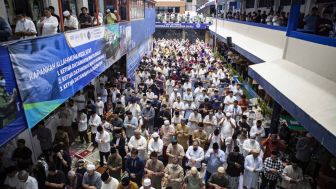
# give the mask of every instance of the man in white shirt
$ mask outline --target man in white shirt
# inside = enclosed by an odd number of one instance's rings
[[[51,11],[50,8],[46,8],[44,11],[44,13],[45,17],[43,17],[38,21],[37,25],[42,31],[42,36],[57,34],[58,21],[57,18],[51,15]]]
[[[134,117],[139,118],[139,117],[141,114],[141,109],[139,104],[137,103],[135,99],[132,99],[128,105],[125,109],[125,111],[130,111]]]
[[[4,184],[6,189],[6,187],[10,188],[8,189],[15,188],[17,183],[19,182],[18,178],[18,174],[17,170],[15,166],[11,166],[7,168],[6,169],[6,176],[5,180],[3,184]]]
[[[262,128],[262,122],[261,120],[257,120],[256,125],[252,126],[250,131],[250,135],[254,135],[256,136],[256,140],[260,143],[263,137],[264,139],[265,135],[265,130],[263,126]]]
[[[91,128],[91,139],[95,147],[96,145],[97,147],[97,144],[95,140],[97,131],[97,127],[101,124],[101,119],[99,115],[97,115],[96,111],[93,111],[91,116],[90,117],[89,121],[89,125]]]
[[[233,96],[233,92],[231,91],[230,91],[228,96],[226,96],[224,100],[225,108],[226,109],[232,104],[233,104],[236,99],[236,98],[237,97]]]
[[[191,135],[195,132],[194,131],[198,129],[198,125],[201,121],[202,123],[202,115],[197,111],[199,110],[195,108],[191,114],[190,115],[188,119],[188,125],[190,129],[189,130],[190,135]]]
[[[108,157],[110,153],[110,136],[108,132],[104,130],[102,126],[98,126],[97,129],[98,133],[97,131],[96,137],[95,139],[98,144],[99,153],[100,157],[100,166],[104,166],[104,156],[107,163],[108,159]]]
[[[162,139],[159,138],[159,134],[156,132],[155,131],[152,135],[152,137],[149,141],[148,146],[148,154],[149,156],[152,152],[156,152],[158,156],[162,156],[163,144],[163,143]]]
[[[74,98],[73,99],[77,106],[79,111],[85,109],[86,100],[84,94],[82,92],[78,92]]]
[[[87,130],[87,124],[88,124],[87,120],[87,116],[83,110],[81,110],[80,112],[79,110],[78,123],[78,130],[80,138],[81,143],[84,143],[84,138],[86,143],[89,143],[89,140]]]
[[[16,24],[15,31],[15,35],[19,36],[21,40],[22,39],[25,39],[32,38],[36,37],[37,32],[34,23],[30,19],[26,17],[25,13],[18,13],[17,16],[17,20],[18,20]]]
[[[201,168],[201,162],[204,158],[204,152],[203,148],[200,147],[198,141],[194,141],[192,146],[189,147],[186,153],[186,156],[188,160],[187,165],[187,166],[191,167],[195,167],[199,169]]]
[[[234,132],[235,126],[236,128],[235,120],[232,118],[231,117],[232,114],[229,111],[227,114],[226,112],[226,117],[221,120],[222,124],[221,132],[221,136],[223,137],[222,139],[224,140],[229,137],[233,137],[232,136]]]
[[[243,144],[243,153],[244,157],[245,157],[250,154],[253,150],[260,150],[260,146],[259,142],[255,140],[256,136],[254,135],[250,135],[250,139],[246,139]]]
[[[139,188],[141,189],[155,189],[153,186],[152,188],[151,179],[147,178],[145,180],[144,178],[143,184],[144,185]]]
[[[98,97],[97,100],[96,104],[97,112],[99,116],[103,116],[104,112],[104,103],[101,98],[102,97]]]
[[[207,114],[203,120],[204,128],[205,126],[205,131],[208,133],[213,133],[213,132],[217,126],[217,119],[214,115],[214,114],[213,110],[209,110],[208,116]]]
[[[181,102],[181,97],[179,96],[177,96],[177,102],[176,100],[173,104],[173,108],[176,113],[176,111],[180,112],[180,115],[184,115],[184,104],[182,100]]]
[[[119,184],[119,181],[116,179],[110,176],[108,172],[104,172],[101,176],[102,184],[101,189],[117,189]]]
[[[23,170],[18,173],[18,178],[19,182],[17,182],[16,187],[16,189],[38,189],[38,185],[37,180],[33,177],[31,175],[30,177],[28,172],[24,170]]]
[[[253,189],[257,188],[258,183],[259,179],[259,175],[263,168],[263,163],[262,158],[259,157],[259,154],[260,150],[252,150],[251,155],[246,156],[244,164],[244,175],[243,184],[244,188],[250,189],[254,188]]]
[[[147,154],[146,155],[147,144],[147,140],[141,134],[140,130],[136,130],[134,133],[134,136],[131,137],[128,144],[129,149],[137,149],[139,153],[139,157],[144,160],[146,160]]]
[[[78,21],[76,17],[72,16],[68,10],[67,10],[63,12],[64,20],[64,31],[77,30],[78,28]]]

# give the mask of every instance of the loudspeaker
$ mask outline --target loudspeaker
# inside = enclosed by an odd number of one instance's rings
[[[229,48],[233,46],[232,41],[232,37],[227,37],[227,44]]]

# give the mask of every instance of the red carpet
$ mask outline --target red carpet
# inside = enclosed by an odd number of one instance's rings
[[[90,154],[91,154],[91,151],[90,151],[86,149],[85,149],[81,151],[79,151],[79,152],[75,154],[75,157],[79,159],[82,159],[86,157]]]

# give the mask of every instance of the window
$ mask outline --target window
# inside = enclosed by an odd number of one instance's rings
[[[246,0],[246,8],[254,8],[255,0]]]
[[[272,7],[274,4],[274,0],[260,0],[259,3],[259,7]]]
[[[144,18],[145,16],[145,1],[143,0],[130,0],[130,13],[131,19],[135,19]]]

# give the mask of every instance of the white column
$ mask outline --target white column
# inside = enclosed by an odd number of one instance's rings
[[[88,0],[77,0],[77,6],[78,8],[77,12],[80,13],[81,13],[81,10],[79,10],[83,7],[89,8],[88,7]]]
[[[273,9],[275,10],[279,10],[278,9],[280,5],[280,1],[282,0],[275,0],[274,3]]]
[[[254,7],[255,12],[258,8],[259,0],[255,0]]]
[[[7,22],[8,18],[8,17],[5,4],[4,0],[0,0],[0,16],[6,20]]]
[[[314,1],[310,0],[306,0],[304,6],[304,10],[302,10],[302,4],[301,7],[301,11],[304,11],[304,14],[307,15],[311,12],[311,8],[312,9],[314,5]]]
[[[58,0],[49,0],[50,4],[47,6],[53,6],[55,9],[55,14],[59,16],[60,16],[59,13],[59,11]]]
[[[104,0],[99,0],[98,2],[99,12],[104,13],[105,12],[104,7]],[[112,10],[111,9],[111,11],[112,11]]]

